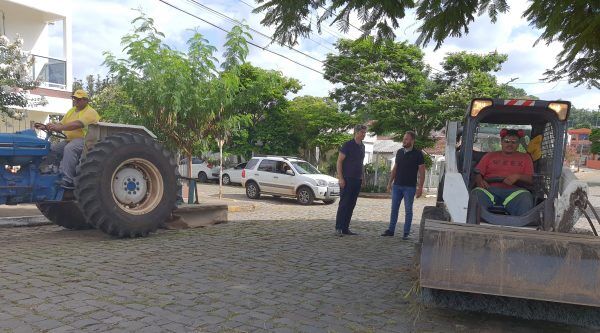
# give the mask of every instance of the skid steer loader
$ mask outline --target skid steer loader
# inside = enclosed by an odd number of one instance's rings
[[[50,137],[65,137],[60,133],[46,130],[46,139],[38,138],[36,130],[30,129],[11,134],[0,134],[0,204],[12,205],[35,202],[43,215],[56,224],[71,229],[83,229],[96,228],[116,237],[133,237],[146,236],[168,220],[176,206],[178,183],[177,165],[172,154],[155,140],[155,135],[142,126],[103,123],[90,125],[86,136],[84,150],[77,168],[74,192],[66,192],[59,184],[62,177],[58,170],[59,159],[50,159]]]
[[[530,301],[548,304],[561,303],[582,306],[588,309],[600,307],[600,240],[597,236],[573,232],[573,227],[587,207],[587,184],[580,182],[564,164],[570,103],[563,101],[476,99],[471,102],[462,123],[451,121],[447,123],[444,173],[438,187],[438,197],[436,206],[425,207],[422,217],[416,257],[422,290],[429,299],[441,298],[448,294],[465,296],[464,301],[448,300],[441,305],[467,310],[480,310],[529,318],[563,320],[563,318],[547,318],[548,314],[558,317],[562,315],[546,311],[546,317],[526,313],[536,306],[531,302],[519,309],[508,309],[508,298],[522,303]],[[502,207],[482,208],[470,193],[474,186],[474,167],[486,151],[497,150],[483,142],[481,133],[491,128],[498,130],[503,127],[522,128],[534,144],[521,146],[535,153],[533,185],[526,189],[531,192],[534,202],[533,209],[521,216],[510,216]],[[489,299],[497,300],[495,309],[477,303],[494,302]],[[482,301],[483,295],[494,295]]]

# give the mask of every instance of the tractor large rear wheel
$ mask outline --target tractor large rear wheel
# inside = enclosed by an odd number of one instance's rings
[[[68,229],[81,230],[91,229],[94,227],[87,223],[86,219],[75,202],[69,201],[64,201],[66,202],[40,203],[36,204],[37,207],[44,216],[53,223]]]
[[[89,151],[79,168],[75,193],[80,207],[90,224],[108,234],[120,237],[134,237],[145,236],[154,231],[171,216],[172,211],[176,208],[177,190],[177,165],[171,153],[150,137],[129,133],[119,133],[102,139]]]

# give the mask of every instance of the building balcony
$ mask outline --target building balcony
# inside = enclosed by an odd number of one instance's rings
[[[31,74],[35,80],[40,82],[39,88],[49,88],[54,89],[67,90],[67,62],[63,60],[37,55],[33,55],[34,61]]]

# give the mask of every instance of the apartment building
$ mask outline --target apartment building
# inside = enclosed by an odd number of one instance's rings
[[[13,132],[31,127],[33,122],[46,122],[50,115],[64,114],[71,105],[71,89],[73,81],[72,68],[72,45],[71,0],[63,0],[43,1],[37,0],[0,0],[0,35],[5,35],[12,41],[19,35],[24,41],[23,49],[34,57],[34,64],[29,73],[40,82],[40,86],[29,93],[30,97],[34,99],[43,97],[48,103],[19,110],[23,115],[22,119],[16,119],[4,118],[0,119],[0,132]]]

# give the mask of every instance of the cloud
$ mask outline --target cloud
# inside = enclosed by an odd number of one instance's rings
[[[439,49],[434,51],[434,45],[429,45],[424,49],[426,62],[438,69],[446,53],[465,50],[470,52],[487,53],[495,50],[508,54],[509,58],[498,75],[500,82],[505,82],[514,77],[520,77],[514,85],[542,98],[571,100],[578,107],[596,108],[600,98],[598,90],[588,90],[583,87],[576,88],[563,81],[559,84],[537,83],[542,77],[544,71],[554,65],[557,52],[561,49],[561,44],[555,43],[548,46],[543,43],[533,46],[541,31],[530,28],[521,15],[529,2],[510,0],[511,14],[500,15],[496,23],[492,24],[487,16],[478,17],[469,27],[469,33],[461,38],[448,38]],[[120,38],[132,29],[131,22],[138,14],[130,9],[141,7],[150,17],[154,18],[158,29],[165,32],[167,44],[184,52],[187,48],[185,43],[190,34],[185,30],[197,27],[210,43],[219,49],[216,55],[221,56],[225,33],[204,22],[180,12],[158,1],[129,0],[123,1],[90,0],[83,2],[73,1],[73,42],[74,76],[81,79],[89,74],[106,74],[106,69],[101,65],[104,59],[102,52],[107,51],[121,55]],[[326,96],[333,86],[319,74],[278,56],[251,46],[248,60],[257,66],[281,71],[284,75],[298,79],[305,85],[300,94]],[[340,33],[335,26],[323,25],[322,34],[314,33],[310,39],[302,39],[295,48],[318,59],[325,59],[326,54],[334,49],[333,45],[338,37],[355,38],[362,32],[351,27],[347,34]],[[275,29],[259,25],[264,14],[251,14],[252,9],[238,0],[209,0],[202,3],[231,17],[246,21],[249,26],[270,36]],[[253,31],[253,42],[283,55],[316,70],[323,71],[322,64],[288,48],[275,44]],[[165,0],[228,30],[235,24],[223,17],[210,12],[186,1]],[[416,41],[418,24],[415,19],[414,11],[409,11],[396,30],[398,40]],[[352,24],[358,27],[362,24],[353,14],[350,19]],[[249,5],[258,6],[251,0],[245,0]],[[519,83],[536,83],[519,85]]]

